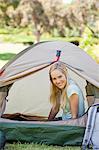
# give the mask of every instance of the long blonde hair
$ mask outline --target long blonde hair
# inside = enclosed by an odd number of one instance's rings
[[[68,85],[68,81],[67,72],[66,65],[65,64],[61,62],[56,62],[58,63],[53,64],[50,69],[49,71],[49,75],[51,83],[50,96],[50,101],[52,105],[56,106],[57,104],[57,102],[61,101],[61,102],[60,106],[63,108],[65,108],[66,102],[66,94],[67,96],[66,91]],[[56,69],[57,69],[61,71],[65,76],[67,81],[66,87],[62,90],[58,89],[53,83],[51,75],[51,72],[55,70]]]

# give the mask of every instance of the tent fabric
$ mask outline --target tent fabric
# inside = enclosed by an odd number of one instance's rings
[[[5,109],[6,105],[6,98],[8,95],[9,90],[11,87],[11,85],[6,85],[8,86],[2,87],[0,89],[0,118],[3,113]]]
[[[0,149],[4,149],[5,144],[6,142],[6,138],[4,132],[0,131]]]
[[[19,58],[17,55],[15,59],[15,60],[10,63],[1,69],[1,70],[5,70],[4,71],[0,77],[0,87],[4,86],[6,81],[6,85],[7,85],[7,81],[16,79],[16,80],[24,75],[37,70],[37,67],[35,70],[34,68],[38,66],[40,67],[38,68],[42,68],[42,65],[49,65],[55,61],[56,52],[57,50],[61,50],[61,52],[60,61],[64,62],[67,66],[69,68],[84,78],[97,87],[99,87],[99,75],[98,77],[99,71],[99,65],[95,63],[95,61],[83,51],[75,45],[68,42],[58,41],[50,41],[48,42],[40,43],[36,45],[34,45],[26,49],[25,52],[21,53],[20,52]]]
[[[51,145],[57,145],[61,146],[70,145],[74,145],[81,146],[85,129],[85,128],[83,125],[82,127],[73,125],[71,126],[66,124],[66,122],[62,121],[55,121],[47,122],[31,121],[25,122],[27,121],[14,121],[0,118],[0,128],[4,133],[5,131],[7,141],[9,142],[13,142],[13,141],[17,142],[21,141],[22,142],[32,142],[38,144],[36,143]]]
[[[38,144],[36,143],[51,145],[65,146],[66,145],[77,145],[81,146],[81,145],[83,138],[85,128],[84,127],[68,126],[55,125],[41,124],[35,124],[17,123],[6,123],[6,124],[2,122],[1,124],[0,122],[0,129],[5,132],[6,136],[8,142],[20,142],[18,141],[25,142],[32,142]]]
[[[32,116],[28,116],[30,117],[29,120],[28,119],[27,117],[26,119],[26,115],[21,114],[13,114],[8,118],[12,118],[10,119],[0,118],[0,124],[1,122],[8,123],[20,123],[21,120],[21,123],[25,123],[34,124],[38,123],[39,125],[42,124],[57,125],[62,125],[66,126],[66,125],[70,126],[70,125],[74,126],[85,127],[86,126],[87,118],[87,114],[86,112],[83,116],[76,119],[72,119],[64,121],[62,120],[58,120],[58,119],[53,121],[49,121],[45,118],[43,117],[39,117],[41,118],[37,121],[36,119],[35,121],[36,116],[34,117],[34,121],[30,118],[32,118]],[[14,120],[14,116],[16,115],[16,117],[19,117],[19,120],[15,119],[17,120]],[[28,121],[26,121],[27,119]]]

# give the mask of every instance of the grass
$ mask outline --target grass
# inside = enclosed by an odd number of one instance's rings
[[[4,54],[0,54],[0,60],[7,61],[5,60],[9,60],[17,54],[11,53],[2,53]]]
[[[2,40],[2,41],[6,42],[19,43],[25,43],[32,42],[36,39],[31,35],[27,35],[22,33],[18,34],[11,34],[5,35],[7,34],[1,34],[0,37]]]
[[[16,28],[6,27],[8,28],[3,29],[5,28],[0,28],[0,37],[1,41],[5,42],[20,43],[26,43],[30,42],[33,43],[36,39],[34,35],[33,34],[32,28],[31,27],[27,28]],[[62,37],[64,38],[60,37],[56,36],[57,37],[52,37],[52,36],[46,33],[44,34],[42,34],[41,39],[41,41],[56,40],[71,41],[76,41],[74,40],[79,41],[82,39],[79,37]]]
[[[11,144],[6,144],[5,149],[6,150],[81,150],[81,147],[79,147],[75,146],[77,147],[73,146],[74,147],[67,146],[63,147],[59,146],[49,146],[42,144],[43,145],[37,144],[32,144],[34,143],[29,144],[27,143],[23,144],[19,143],[15,143]]]

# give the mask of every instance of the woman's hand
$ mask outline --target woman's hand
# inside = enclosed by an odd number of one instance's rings
[[[54,106],[52,107],[48,117],[48,121],[49,119],[50,121],[53,120],[59,111],[59,106],[57,105],[58,106]]]

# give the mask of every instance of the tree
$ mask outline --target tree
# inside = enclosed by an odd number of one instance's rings
[[[75,0],[73,4],[72,2],[71,8],[72,7],[70,12],[72,15],[73,17],[74,15],[74,20],[72,17],[71,22],[72,20],[74,24],[75,22],[75,26],[78,26],[78,28],[80,31],[82,33],[86,25],[89,29],[90,27],[90,29],[94,34],[95,35],[95,33],[93,32],[96,30],[96,32],[98,31],[99,33],[97,25],[97,21],[99,20],[99,13],[98,4],[99,4],[97,0],[91,0],[89,3],[89,0],[81,0],[81,1],[79,0]],[[93,30],[94,28],[94,31]]]
[[[0,13],[1,25],[3,22],[3,24],[12,26],[17,27],[15,26],[23,27],[27,26],[30,24],[32,24],[33,28],[33,33],[34,33],[36,37],[36,41],[40,41],[40,38],[43,33],[47,32],[51,34],[52,35],[54,35],[54,31],[57,31],[58,35],[62,37],[65,37],[67,32],[66,28],[67,29],[70,31],[72,31],[76,30],[76,34],[78,32],[80,36],[83,32],[86,25],[92,31],[94,35],[94,36],[98,36],[99,28],[99,16],[98,1],[96,0],[91,0],[89,3],[89,0],[75,0],[70,4],[68,5],[61,2],[63,1],[57,0],[0,0]]]
[[[35,0],[21,0],[18,7],[17,7],[15,15],[18,16],[20,16],[19,21],[20,19],[20,25],[23,26],[28,24],[31,23],[33,24],[33,27],[35,30],[36,41],[39,42],[40,40],[40,35],[41,37],[42,33],[50,31],[49,30],[49,20],[46,14],[45,13],[45,12],[42,5],[39,1]]]
[[[59,36],[64,37],[65,37],[65,33],[64,18],[63,20],[64,14],[64,8],[63,10],[64,6],[62,2],[63,1],[57,0],[53,0],[55,1],[51,0],[39,0],[42,4],[46,14],[49,20],[50,27],[50,31],[53,36],[53,34],[55,29],[56,29],[59,35]]]
[[[0,21],[2,25],[9,25],[10,19],[9,12],[8,14],[8,10],[12,5],[13,9],[16,8],[19,2],[19,0],[0,0],[0,18],[1,16]]]

